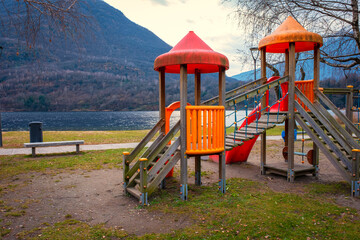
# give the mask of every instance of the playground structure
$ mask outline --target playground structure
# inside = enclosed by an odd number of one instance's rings
[[[224,147],[225,135],[224,109],[225,95],[225,72],[229,67],[228,59],[223,55],[214,51],[193,32],[189,32],[175,47],[168,52],[156,58],[154,65],[154,69],[159,72],[159,114],[160,120],[131,153],[124,153],[124,187],[126,192],[138,198],[141,204],[147,204],[147,198],[158,186],[180,159],[180,195],[183,200],[187,200],[188,188],[187,158],[191,156],[195,157],[196,168],[195,173],[195,181],[196,185],[201,185],[201,165],[200,156],[214,154],[219,154],[219,190],[225,193],[225,151]],[[165,98],[165,73],[180,73],[180,121],[170,129],[167,128],[169,119],[166,115]],[[219,106],[200,106],[200,100],[201,74],[212,73],[219,73]],[[188,106],[187,99],[187,74],[195,74],[195,106]],[[153,143],[141,156],[138,161],[134,159],[153,137],[159,131],[159,136]],[[180,131],[180,136],[169,145],[170,140]],[[132,160],[136,162],[130,167]]]
[[[359,196],[360,190],[359,172],[360,136],[359,125],[355,126],[352,121],[353,111],[360,112],[360,107],[353,108],[353,98],[356,93],[359,102],[359,91],[349,87],[345,89],[319,89],[320,65],[320,48],[323,43],[321,36],[307,31],[290,16],[272,34],[262,39],[259,44],[261,59],[261,78],[225,93],[225,72],[229,67],[227,58],[223,55],[215,52],[191,31],[169,52],[159,56],[154,63],[154,69],[159,72],[159,121],[131,153],[125,152],[123,161],[124,167],[124,190],[139,199],[141,205],[147,205],[149,196],[159,187],[164,187],[165,178],[178,161],[180,161],[180,198],[186,201],[188,183],[187,162],[189,157],[195,157],[195,185],[201,185],[201,156],[208,155],[219,162],[219,190],[224,194],[226,189],[225,164],[246,160],[257,138],[261,136],[260,170],[262,174],[272,173],[285,176],[292,183],[296,177],[308,174],[318,176],[319,150],[323,153],[352,187],[352,196]],[[286,161],[275,164],[268,164],[266,160],[266,130],[285,122],[285,145],[283,151]],[[313,51],[314,57],[313,80],[295,81],[295,52]],[[219,73],[219,95],[202,103],[200,97],[201,73]],[[180,73],[180,101],[165,108],[165,73]],[[283,77],[266,78],[266,53],[280,53],[285,55],[285,72]],[[297,123],[314,143],[312,149],[307,153],[294,151],[294,131]],[[347,94],[347,106],[345,115],[338,110],[324,94]],[[195,105],[191,106],[187,102],[187,74],[195,74]],[[234,108],[234,132],[225,136],[225,108]],[[180,120],[171,129],[169,125],[170,115],[176,108],[180,108]],[[306,156],[310,165],[295,164],[295,155]],[[345,125],[344,129],[324,107],[331,110],[334,114]],[[241,109],[247,113],[244,119],[237,120],[237,113]],[[148,149],[143,150],[148,142],[155,136],[158,131],[159,135]],[[270,91],[276,91],[276,101],[270,104]],[[179,131],[180,135],[171,142]]]

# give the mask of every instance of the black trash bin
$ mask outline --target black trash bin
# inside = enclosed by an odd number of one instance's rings
[[[30,142],[43,142],[42,122],[36,122],[34,121],[29,123],[30,131]]]

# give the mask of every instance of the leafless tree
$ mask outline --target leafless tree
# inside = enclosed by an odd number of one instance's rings
[[[246,42],[250,45],[256,45],[260,39],[274,31],[288,16],[292,16],[308,30],[318,33],[324,38],[325,45],[321,50],[321,61],[331,66],[346,69],[360,68],[360,42],[359,19],[359,4],[358,0],[278,0],[274,1],[270,0],[223,0],[223,4],[233,4],[234,9],[234,15],[238,22],[240,28],[246,32]]]
[[[80,9],[83,0],[0,0],[0,20],[1,28],[0,36],[5,37],[15,33],[19,41],[25,41],[29,48],[35,45],[40,36],[47,38],[50,43],[54,35],[62,34],[65,38],[69,37],[71,38],[78,37],[82,32],[87,23],[87,18]]]

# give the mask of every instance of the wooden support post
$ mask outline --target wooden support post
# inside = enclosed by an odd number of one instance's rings
[[[353,92],[353,86],[350,85],[346,87],[350,90],[348,94],[346,94],[346,116],[352,123],[353,121],[353,115],[352,108],[354,103],[353,100],[354,95]],[[352,135],[352,131],[347,127],[346,126],[346,131],[351,135]]]
[[[180,146],[181,152],[181,157],[180,166],[181,170],[180,175],[180,195],[182,200],[187,200],[187,191],[188,193],[187,184],[187,178],[188,176],[187,171],[187,167],[186,144],[186,108],[185,110],[187,103],[187,65],[183,63],[180,67],[180,134],[181,142]]]
[[[80,145],[78,144],[76,144],[76,153],[79,154],[80,150]]]
[[[263,131],[265,132],[261,134],[261,150],[260,167],[261,173],[262,175],[266,174],[264,166],[266,165],[266,131]],[[262,47],[260,51],[261,51],[260,55],[261,67],[261,78],[263,78],[262,82],[260,83],[261,85],[265,84],[267,80],[266,77],[266,47]],[[266,96],[264,96],[261,100],[261,107],[262,109],[266,107]]]
[[[289,51],[287,48],[285,51],[285,69],[284,76],[288,76],[289,74]]]
[[[319,87],[320,75],[320,48],[319,44],[316,44],[314,47],[314,70],[313,68],[314,74],[314,91],[316,96],[316,89],[317,91]],[[317,97],[315,96],[315,97],[316,99]]]
[[[223,193],[227,192],[226,191],[226,177],[225,166],[226,168],[225,159],[225,150],[219,154],[219,190]],[[219,67],[219,106],[225,106],[225,101],[226,95],[225,97],[226,89],[225,69],[224,67]],[[225,133],[224,131],[224,143],[225,143]],[[224,113],[225,115],[225,110]],[[225,129],[223,130],[226,131]]]
[[[352,191],[352,196],[357,197],[360,195],[360,190],[359,171],[359,163],[360,153],[360,149],[353,149],[352,152],[352,185],[351,183]]]
[[[320,45],[318,44],[316,44],[314,48],[314,67],[313,71],[314,77],[314,101],[318,101],[318,96],[316,95],[318,88],[319,90],[320,72]],[[313,165],[315,168],[315,174],[312,174],[316,177],[318,177],[319,167],[319,149],[317,145],[313,141]]]
[[[123,182],[124,180],[123,186],[126,193],[126,188],[129,182],[129,177],[127,175],[128,172],[130,167],[129,163],[130,162],[126,160],[126,157],[131,154],[128,152],[123,152]]]
[[[166,112],[165,107],[166,109],[165,103],[166,105],[165,98],[165,68],[163,67],[159,69],[159,119],[161,119],[165,121]],[[161,133],[159,134],[165,135],[166,133],[166,124],[164,124],[159,131]],[[164,189],[166,184],[165,181],[165,177],[164,179],[160,185],[160,189]]]
[[[288,76],[289,74],[289,51],[287,48],[285,51],[285,76]],[[285,147],[288,147],[288,137],[287,137],[289,133],[288,132],[288,120],[286,117],[285,124]],[[287,159],[285,159],[285,162],[287,162]]]
[[[195,105],[200,105],[201,103],[201,74],[199,70],[197,69],[195,69]],[[201,156],[195,156],[195,184],[199,186],[201,185]],[[202,116],[197,116],[197,120],[200,117]],[[205,141],[205,139],[202,140]]]
[[[287,135],[288,141],[288,181],[293,182],[295,177],[294,172],[294,140],[295,118],[295,113],[294,109],[295,101],[295,44],[296,43],[293,42],[289,43],[289,74],[288,97],[288,137]]]
[[[139,159],[140,163],[140,193],[141,191],[140,200],[140,204],[146,206],[144,205],[148,205],[147,192],[147,172],[146,163],[148,159],[146,158],[141,158]]]
[[[159,71],[159,119],[163,119],[165,122],[165,69],[163,66]],[[161,127],[160,132],[164,135],[165,135],[165,125]]]

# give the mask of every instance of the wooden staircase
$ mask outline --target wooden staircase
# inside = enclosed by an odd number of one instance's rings
[[[303,107],[297,102],[295,102],[295,106],[298,112],[295,116],[295,119],[298,123],[316,144],[323,153],[340,173],[344,179],[350,183],[353,189],[352,193],[355,195],[359,194],[359,168],[359,158],[357,152],[360,146],[352,134],[357,138],[360,136],[360,132],[331,102],[325,95],[318,91],[316,93],[319,98],[329,109],[333,111],[336,116],[344,122],[345,126],[350,129],[353,134],[346,131],[323,106],[323,105],[316,101],[312,104],[301,92],[298,88],[294,91],[299,98],[310,111],[310,112],[305,111]]]
[[[245,142],[250,140],[263,133],[267,130],[272,128],[276,126],[276,124],[280,124],[284,122],[286,118],[286,114],[274,113],[269,112],[264,114],[258,119],[236,131],[233,133],[227,135],[225,139],[225,151],[229,151],[236,147],[243,145]]]
[[[139,199],[141,205],[148,205],[148,198],[159,186],[165,178],[166,176],[180,159],[180,152],[179,148],[180,144],[180,137],[175,140],[171,145],[168,145],[169,141],[180,131],[180,121],[164,136],[161,134],[145,152],[136,160],[134,159],[146,145],[149,140],[152,139],[156,132],[160,130],[163,125],[162,120],[158,123],[129,155],[124,155],[124,188],[127,193]],[[132,160],[135,163],[131,164]]]

